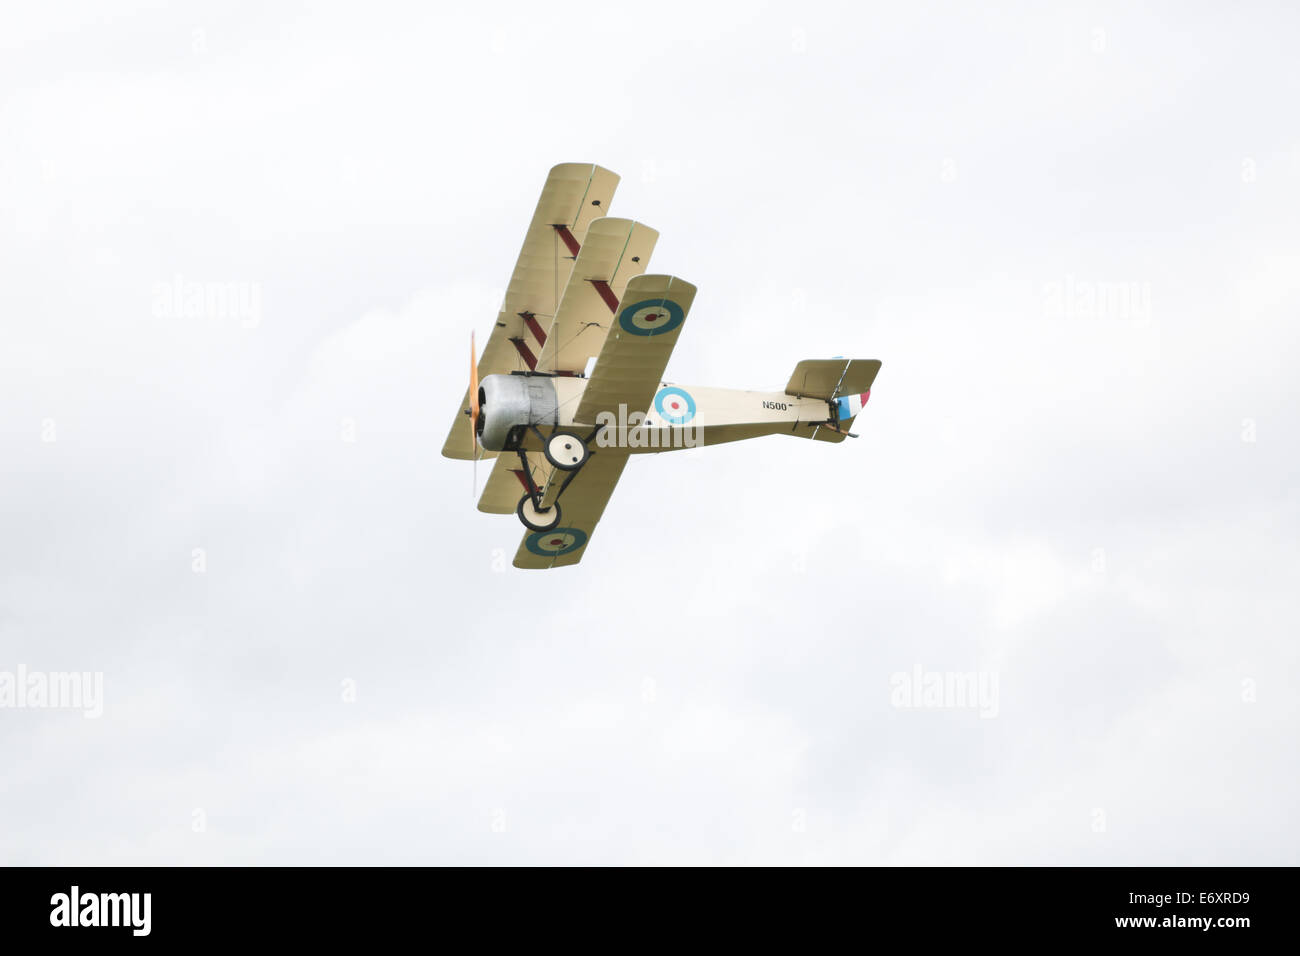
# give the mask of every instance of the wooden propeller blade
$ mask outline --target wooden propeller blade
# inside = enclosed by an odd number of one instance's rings
[[[480,411],[479,398],[479,380],[477,366],[477,355],[474,334],[471,330],[470,404],[470,425],[474,451],[472,485],[473,496],[477,499],[477,463],[480,456],[480,449],[477,437],[477,422]]]
[[[477,366],[474,333],[471,331],[471,357],[470,380],[470,424],[474,448],[477,456],[478,447],[477,432],[477,421],[480,410],[478,393],[479,389],[479,380]]]

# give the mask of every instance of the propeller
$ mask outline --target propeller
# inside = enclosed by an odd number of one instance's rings
[[[470,405],[469,412],[471,435],[474,450],[473,483],[473,496],[477,500],[477,465],[481,452],[477,436],[477,423],[480,412],[479,395],[479,380],[476,357],[477,355],[474,334],[471,330],[471,352],[470,375]]]

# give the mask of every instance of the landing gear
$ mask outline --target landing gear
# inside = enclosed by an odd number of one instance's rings
[[[578,436],[569,432],[557,431],[544,441],[544,454],[547,460],[553,467],[567,472],[576,471],[585,463],[590,454],[586,442]]]
[[[516,510],[517,515],[523,524],[532,531],[545,532],[559,526],[561,519],[561,511],[558,502],[553,503],[546,511],[538,511],[534,503],[533,494],[525,494],[521,499]]]
[[[519,457],[520,468],[515,471],[527,491],[516,508],[516,514],[527,528],[536,532],[548,532],[562,525],[559,499],[591,456],[590,443],[599,432],[597,428],[585,439],[569,431],[554,431],[547,437],[535,426],[529,426],[540,441],[544,456],[554,470],[548,480],[547,489],[539,489],[535,483],[527,452],[517,444],[514,450]],[[552,495],[549,490],[551,482],[558,481],[560,471],[565,475]],[[551,505],[543,510],[540,506],[544,499],[551,499]]]

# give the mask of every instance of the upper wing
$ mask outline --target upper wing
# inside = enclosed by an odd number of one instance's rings
[[[505,295],[502,308],[478,364],[480,376],[534,367],[545,337],[544,328],[557,311],[558,297],[567,284],[574,260],[593,220],[605,216],[620,178],[616,174],[593,164],[560,164],[551,169],[536,208]],[[473,441],[460,411],[469,406],[468,388],[441,452],[448,458],[473,459]],[[483,451],[482,457],[492,457],[495,453]]]
[[[591,223],[552,323],[547,332],[539,368],[546,371],[584,372],[589,359],[597,355],[604,342],[618,304],[630,279],[646,271],[658,236],[656,229],[626,219],[602,218]]]
[[[648,410],[695,296],[697,288],[683,280],[663,275],[643,275],[632,279],[628,284],[616,318],[597,357],[596,364],[575,413],[575,422],[594,425],[598,413],[609,412],[617,415],[621,404],[631,413]]]
[[[627,450],[615,448],[594,449],[589,459],[580,469],[560,499],[561,526],[546,532],[526,531],[513,563],[517,568],[542,569],[579,563],[629,457]]]

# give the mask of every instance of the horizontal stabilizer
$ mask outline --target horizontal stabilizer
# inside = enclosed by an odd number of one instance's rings
[[[805,360],[798,363],[785,389],[786,394],[802,398],[818,398],[828,401],[846,395],[869,392],[882,363],[877,360],[848,360],[842,359]]]
[[[848,437],[855,418],[864,408],[870,396],[870,391],[882,364],[879,360],[851,360],[838,358],[827,360],[805,360],[798,363],[785,389],[786,394],[799,398],[821,399],[828,403],[828,420],[806,430],[801,429],[794,432],[795,436],[820,441],[838,443]]]

